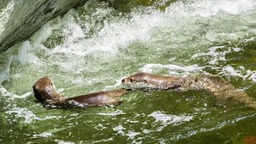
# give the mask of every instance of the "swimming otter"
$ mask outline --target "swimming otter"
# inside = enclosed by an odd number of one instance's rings
[[[165,76],[161,76],[153,74],[145,73],[138,73],[133,75],[132,75],[126,78],[122,79],[122,83],[132,87],[136,86],[147,87],[155,89],[174,89],[180,87],[181,87],[180,80],[180,78],[179,77]],[[143,85],[146,84],[145,86]]]
[[[108,91],[104,91],[78,96],[69,98],[65,98],[60,94],[56,91],[51,80],[50,81],[49,77],[45,76],[45,77],[41,78],[34,84],[33,89],[35,98],[44,104],[44,106],[52,108],[55,107],[61,108],[65,108],[82,107],[82,108],[94,106],[95,106],[116,105],[120,103],[119,97],[127,93],[127,91],[123,89],[114,90]]]
[[[44,102],[48,100],[60,101],[64,100],[64,97],[58,93],[55,89],[53,84],[50,79],[46,76],[42,78],[41,78],[34,84],[33,89],[34,94],[35,98],[41,102]]]
[[[123,79],[122,78],[122,83],[127,86],[134,88],[134,87],[160,89],[175,89],[182,90],[182,91],[191,89],[198,90],[205,90],[209,92],[213,93],[213,95],[220,99],[233,99],[237,101],[245,104],[250,107],[255,108],[256,108],[256,102],[253,98],[249,97],[246,93],[239,89],[237,89],[232,85],[224,81],[218,80],[215,78],[208,77],[204,76],[179,77],[169,76],[163,76],[147,73],[140,72],[127,77]]]

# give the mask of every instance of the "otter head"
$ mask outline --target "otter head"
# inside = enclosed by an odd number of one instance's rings
[[[63,96],[60,95],[55,89],[53,85],[51,80],[46,76],[42,78],[41,78],[34,84],[33,89],[35,98],[41,102],[44,102],[48,100],[60,101],[63,100]]]
[[[135,74],[130,76],[126,78],[122,79],[122,83],[124,84],[128,84],[143,83],[147,83],[148,75],[147,73],[137,73]]]

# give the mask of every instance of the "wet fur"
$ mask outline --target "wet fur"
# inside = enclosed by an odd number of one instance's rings
[[[163,90],[172,89],[176,89],[184,91],[187,90],[191,89],[196,90],[205,90],[212,93],[215,96],[219,99],[225,100],[229,99],[233,99],[246,105],[249,107],[256,108],[256,101],[252,98],[250,97],[243,91],[234,87],[234,86],[224,81],[218,80],[216,78],[203,76],[192,77],[181,77],[167,76],[163,76],[147,73],[137,73],[122,79],[122,83],[131,87],[135,86],[138,83],[144,83],[146,87],[144,88],[150,88]]]
[[[36,82],[33,87],[34,95],[36,99],[43,103],[45,107],[52,108],[70,108],[79,107],[83,108],[95,106],[100,106],[115,105],[120,104],[120,102],[119,97],[127,93],[127,91],[123,89],[114,90],[110,91],[104,91],[83,95],[77,96],[69,98],[65,98],[55,90],[51,80],[47,77],[43,77]]]

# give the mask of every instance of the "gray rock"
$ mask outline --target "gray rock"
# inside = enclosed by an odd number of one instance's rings
[[[43,25],[50,20],[55,17],[64,14],[70,9],[74,7],[83,5],[87,0],[15,0],[14,3],[14,9],[5,25],[5,30],[1,33],[0,38],[0,52],[2,52],[6,50],[10,47],[23,40],[27,38],[31,35]]]

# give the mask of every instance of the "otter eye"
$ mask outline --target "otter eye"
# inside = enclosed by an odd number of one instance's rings
[[[134,82],[133,81],[132,77],[131,79],[129,79],[130,82]]]
[[[122,79],[122,83],[126,82],[125,81],[125,79]]]

